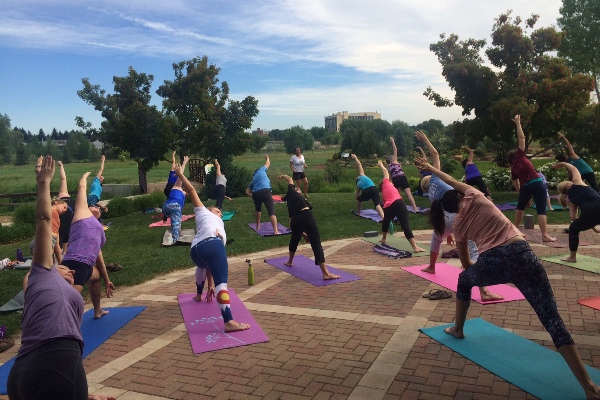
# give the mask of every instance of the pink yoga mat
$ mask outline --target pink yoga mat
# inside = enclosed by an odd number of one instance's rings
[[[194,354],[247,345],[269,341],[269,339],[233,290],[228,288],[230,298],[232,315],[235,321],[245,323],[252,327],[248,330],[230,333],[224,333],[224,324],[218,303],[214,300],[210,302],[197,302],[193,299],[194,293],[179,294],[178,299],[185,324],[190,340]]]
[[[149,227],[158,227],[171,226],[171,219],[169,218],[168,217],[166,222],[162,221],[163,220],[153,223],[150,224]],[[181,221],[182,219],[182,222],[195,217],[194,216],[193,214],[191,215],[183,215]]]
[[[600,296],[597,297],[587,298],[577,300],[579,304],[598,310],[600,310]]]
[[[340,278],[331,280],[324,280],[320,267],[313,262],[315,261],[301,255],[296,255],[293,260],[293,265],[291,268],[283,264],[288,261],[288,256],[263,260],[267,263],[277,268],[309,283],[317,287],[349,282],[362,279],[360,277],[338,269],[328,266],[329,273],[340,275]]]
[[[255,223],[249,223],[248,226],[257,233],[263,236],[275,236],[273,228],[271,222],[262,222],[259,229],[257,231]],[[291,233],[291,230],[282,225],[278,223],[277,225],[280,234],[282,235]]]
[[[436,274],[425,273],[421,270],[429,265],[427,264],[418,266],[402,267],[402,269],[417,276],[456,292],[457,288],[458,276],[462,270],[456,267],[443,263],[436,263]],[[482,304],[488,304],[521,300],[525,299],[519,290],[511,286],[504,284],[488,286],[489,291],[504,296],[503,300],[482,302],[478,286],[472,289],[472,300]]]

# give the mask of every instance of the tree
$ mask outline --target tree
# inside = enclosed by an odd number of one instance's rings
[[[596,98],[600,101],[600,90],[598,86],[600,85],[600,3],[596,0],[563,0],[563,5],[560,10],[561,16],[558,20],[558,25],[564,31],[565,35],[559,49],[559,56],[566,58],[568,63],[576,72],[590,75],[594,78]]]
[[[38,141],[43,142],[45,139],[45,134],[42,128],[40,128],[38,132],[37,138],[38,136]]]
[[[114,94],[108,94],[98,85],[92,85],[87,78],[82,78],[83,88],[77,92],[79,97],[99,111],[104,119],[101,124],[101,129],[96,131],[80,117],[76,118],[78,125],[99,136],[103,142],[127,151],[137,163],[140,189],[142,193],[147,193],[147,172],[161,160],[172,142],[170,134],[168,119],[154,106],[149,105],[151,98],[150,91],[154,76],[136,72],[131,66],[128,75],[124,77],[113,76]]]
[[[283,137],[284,131],[279,129],[274,129],[269,132],[269,137],[274,141],[282,141],[283,139]]]
[[[221,69],[209,63],[205,55],[204,57],[173,64],[175,79],[171,81],[165,80],[156,93],[163,98],[163,109],[173,117],[173,130],[175,137],[174,146],[183,154],[197,154],[206,162],[214,158],[224,161],[244,153],[250,146],[250,137],[244,131],[251,128],[253,119],[258,115],[258,102],[251,95],[240,101],[229,100],[229,85],[224,81],[219,85],[218,75]]]
[[[17,146],[16,152],[15,165],[20,166],[29,164],[28,163],[28,159],[24,143],[22,143]]]
[[[313,137],[309,131],[300,126],[294,126],[284,131],[283,140],[286,153],[293,154],[296,147],[300,147],[304,151],[313,149],[314,141]]]
[[[455,105],[462,107],[462,115],[475,117],[452,125],[457,137],[464,137],[466,131],[476,136],[471,139],[476,142],[488,137],[495,146],[494,150],[500,159],[510,149],[516,147],[516,137],[511,119],[515,114],[521,114],[521,120],[526,137],[526,147],[533,141],[553,137],[561,130],[576,121],[578,112],[588,104],[592,83],[591,78],[580,74],[573,74],[562,59],[547,54],[559,49],[562,35],[553,28],[540,28],[526,35],[525,30],[533,28],[538,18],[535,14],[525,22],[525,29],[519,16],[513,20],[509,11],[497,18],[492,31],[492,45],[484,51],[495,70],[485,65],[480,55],[486,44],[485,40],[473,40],[459,41],[458,36],[453,34],[448,37],[442,34],[439,42],[430,45],[430,50],[435,53],[443,68],[442,74],[455,94],[453,100],[444,98],[429,87],[424,93],[436,106],[445,107]]]
[[[385,148],[379,135],[375,128],[374,121],[358,120],[345,120],[340,127],[340,132],[342,136],[342,141],[341,145],[342,149],[348,149],[362,158],[369,157],[376,155],[381,155],[385,153]],[[386,141],[389,143],[389,133]]]
[[[322,141],[323,137],[329,132],[323,127],[319,127],[315,126],[311,128],[310,131],[315,141]]]
[[[257,153],[269,142],[269,137],[265,135],[259,135],[251,134],[250,145],[250,151]]]
[[[415,142],[414,133],[415,129],[410,126],[406,123],[399,120],[394,120],[391,125],[394,139],[397,148],[398,156],[406,158],[410,156],[412,152],[415,148]],[[391,151],[391,144],[390,146],[390,153]]]

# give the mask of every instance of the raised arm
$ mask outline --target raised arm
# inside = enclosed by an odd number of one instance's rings
[[[105,159],[105,155],[102,155],[100,161],[101,161],[100,166],[100,168],[96,176],[99,180],[102,177],[104,169]]]
[[[389,181],[389,173],[387,169],[383,164],[381,160],[378,160],[378,165],[382,171],[383,175],[383,179],[388,179]]]
[[[525,138],[520,121],[520,115],[518,114],[512,119],[514,123],[515,122],[517,132],[518,144],[518,148],[524,151],[526,143]]]
[[[577,169],[576,167],[569,163],[565,162],[560,162],[553,165],[553,169],[566,168],[569,173],[571,178],[570,180],[576,185],[583,185],[587,186],[587,184],[583,181],[580,173]]]
[[[394,163],[398,163],[397,152],[397,148],[393,136],[390,136],[390,140],[392,147],[393,153],[391,157],[391,162]]]
[[[204,207],[204,206],[199,197],[194,187],[185,176],[183,171],[183,167],[176,163],[176,167],[175,171],[178,177],[181,181],[183,187],[187,193],[194,207]]]
[[[425,134],[425,133],[419,130],[415,132],[415,136],[417,139],[425,144],[431,157],[433,161],[433,167],[441,171],[441,163],[438,151],[435,148],[431,143]]]
[[[268,155],[265,155],[265,161],[266,159],[264,166],[268,169],[270,166],[270,160]]]
[[[467,146],[462,146],[461,148],[469,152],[469,155],[467,160],[467,164],[473,164],[474,154],[474,153],[473,149],[472,149]]]
[[[471,186],[456,180],[451,176],[445,173],[439,169],[429,164],[425,158],[415,158],[415,164],[425,171],[428,171],[435,175],[443,181],[454,188],[456,190],[464,194],[466,190],[473,188]]]
[[[59,168],[60,178],[60,185],[58,195],[59,198],[66,197],[70,196],[69,195],[68,191],[66,174],[64,168],[64,167],[61,161],[59,161],[55,164],[57,164]]]
[[[182,172],[185,173],[185,168],[188,162],[189,162],[189,158],[188,156],[184,156],[183,161],[181,165]]]
[[[560,133],[558,135],[561,140],[562,140],[564,144],[567,149],[568,154],[569,158],[576,159],[578,159],[579,158],[577,154],[575,153],[573,148],[569,141],[565,136]]]
[[[288,182],[288,185],[293,184],[294,184],[293,178],[287,175],[279,175],[277,178],[278,181],[284,179]]]
[[[173,151],[172,156],[172,160],[171,171],[175,171],[175,167],[177,163],[176,160],[176,151]]]
[[[365,175],[364,172],[364,170],[360,161],[356,155],[357,154],[351,154],[351,156],[354,160],[357,166],[359,175]]]
[[[420,154],[422,158],[427,158],[427,157],[424,151],[420,146],[416,146],[416,147]]]
[[[55,169],[55,163],[51,156],[46,156],[40,161],[38,158],[38,165],[42,166],[36,169],[36,177],[38,188],[35,217],[36,222],[35,243],[33,254],[33,261],[43,266],[49,270],[53,264],[52,253],[52,232],[51,228],[52,220],[52,215],[50,191],[50,184],[54,175]]]
[[[91,172],[85,172],[81,178],[78,184],[78,190],[73,219],[72,222],[73,223],[79,220],[86,218],[93,215],[91,211],[89,210],[87,202],[87,179]]]
[[[215,157],[214,162],[214,163],[216,170],[216,176],[220,176],[222,175],[220,165],[217,159]]]

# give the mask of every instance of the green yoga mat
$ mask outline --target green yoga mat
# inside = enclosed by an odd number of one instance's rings
[[[568,399],[585,399],[585,393],[560,354],[529,340],[509,332],[482,319],[478,318],[466,321],[464,329],[465,339],[459,339],[447,334],[442,330],[452,324],[430,328],[424,328],[420,329],[423,333],[505,380],[527,392],[541,399],[559,400]],[[600,384],[600,371],[591,367],[585,366],[595,384]]]
[[[544,257],[539,257],[543,260],[559,264],[578,269],[595,273],[600,274],[600,259],[594,257],[578,254],[576,255],[577,262],[573,263],[562,261],[561,258],[567,257],[567,253],[564,254]]]
[[[223,211],[222,214],[222,220],[224,221],[228,221],[234,216],[236,212],[234,211]]]
[[[419,247],[426,249],[426,252],[413,253],[412,247],[408,241],[403,237],[392,236],[388,234],[386,238],[386,244],[391,246],[400,250],[408,251],[412,253],[414,257],[429,256],[430,254],[429,246],[418,243]],[[381,236],[375,237],[363,237],[362,239],[366,241],[370,242],[374,244],[380,244]]]

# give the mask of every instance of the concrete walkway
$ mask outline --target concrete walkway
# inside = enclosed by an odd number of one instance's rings
[[[146,305],[147,309],[108,340],[84,360],[91,391],[115,396],[121,400],[148,399],[384,399],[524,399],[533,397],[419,332],[417,328],[453,322],[455,298],[435,301],[422,298],[420,294],[438,286],[400,270],[401,266],[427,264],[428,256],[395,260],[373,253],[371,244],[358,238],[325,242],[324,247],[328,264],[360,276],[362,280],[343,284],[317,288],[260,261],[265,258],[287,255],[287,248],[280,248],[230,259],[229,286],[237,292],[269,338],[269,342],[197,355],[193,354],[176,298],[177,294],[195,291],[194,268],[178,271],[134,287],[120,290],[105,306]],[[600,295],[600,275],[544,261],[562,315],[577,344],[585,363],[600,369],[600,312],[578,304],[576,299]],[[479,317],[552,349],[552,343],[527,301],[482,305],[472,302],[468,318]],[[600,257],[600,236],[588,230],[581,238],[593,245],[580,248],[580,253]],[[254,262],[256,285],[248,288],[245,258],[251,258]],[[566,254],[566,250],[531,244],[537,255]],[[428,246],[430,231],[415,232],[418,242]],[[0,364],[12,357],[18,349],[18,345],[0,355]],[[311,249],[305,244],[297,253],[312,257]],[[562,226],[552,226],[551,233],[561,235]],[[443,261],[459,266],[457,258]]]

